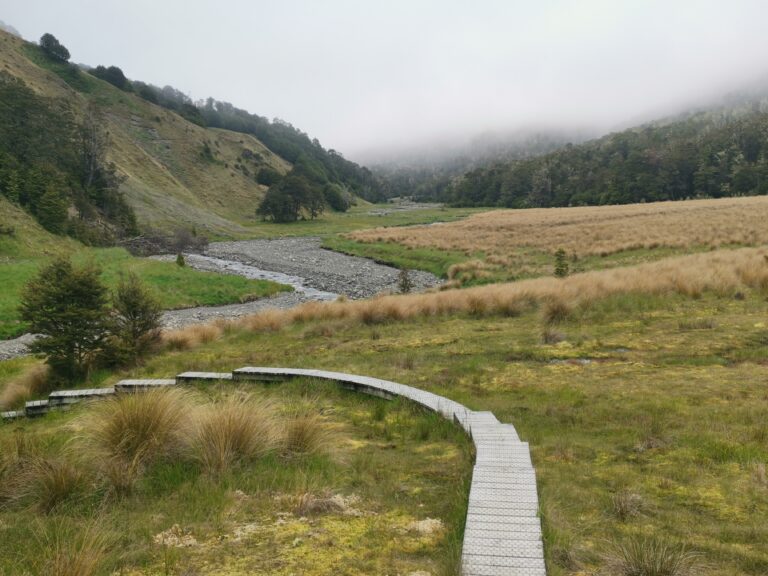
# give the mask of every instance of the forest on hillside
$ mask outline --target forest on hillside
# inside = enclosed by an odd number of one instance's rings
[[[135,233],[137,228],[135,216],[119,191],[120,180],[113,166],[106,161],[107,138],[96,109],[89,108],[82,119],[77,119],[67,102],[38,95],[21,80],[4,71],[0,71],[0,193],[32,214],[44,228],[55,234],[68,234],[88,244],[109,244],[117,237]]]
[[[514,208],[613,204],[768,194],[768,109],[759,99],[733,106],[690,114],[686,117],[663,123],[654,123],[616,133],[579,145],[568,145],[545,155],[508,162],[501,162],[473,170],[453,182],[446,190],[442,199],[456,206],[481,206]]]

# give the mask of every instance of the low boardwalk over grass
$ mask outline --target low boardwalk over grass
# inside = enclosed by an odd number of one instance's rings
[[[476,450],[476,458],[470,491],[462,554],[462,575],[467,576],[546,576],[542,542],[535,474],[531,461],[528,444],[520,440],[513,425],[500,423],[491,412],[473,411],[454,401],[414,387],[369,377],[320,370],[256,367],[245,367],[226,373],[185,372],[174,379],[125,380],[117,383],[114,389],[99,389],[83,391],[62,391],[52,394],[48,401],[39,401],[40,406],[27,406],[28,415],[40,414],[65,400],[67,405],[80,399],[102,397],[114,393],[124,393],[197,381],[279,381],[292,378],[314,378],[333,381],[346,388],[385,398],[404,397],[455,422],[471,436]]]

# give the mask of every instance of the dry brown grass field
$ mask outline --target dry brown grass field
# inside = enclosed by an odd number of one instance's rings
[[[298,322],[343,320],[367,325],[421,318],[458,314],[515,316],[534,308],[540,308],[546,325],[555,324],[566,319],[578,309],[587,310],[600,301],[615,296],[654,296],[679,295],[698,299],[706,292],[712,292],[720,296],[741,298],[746,290],[768,291],[768,248],[759,248],[725,249],[667,259],[635,266],[581,273],[564,278],[547,277],[508,283],[480,286],[467,289],[405,295],[390,295],[361,301],[311,302],[289,310],[270,310],[233,321],[221,321],[202,326],[194,326],[163,334],[165,345],[169,350],[182,350],[211,342],[232,329],[243,328],[257,332],[276,331]]]
[[[683,201],[613,206],[512,210],[496,210],[473,215],[464,220],[437,225],[368,229],[347,235],[355,241],[396,243],[411,248],[431,248],[468,254],[483,253],[488,256],[505,257],[523,246],[551,253],[561,248],[577,256],[606,255],[634,249],[716,247],[727,245],[758,245],[768,243],[768,197],[757,197]]]

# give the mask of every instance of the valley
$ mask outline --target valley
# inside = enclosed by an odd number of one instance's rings
[[[370,576],[766,576],[768,570],[768,83],[756,55],[750,82],[735,81],[765,39],[722,24],[748,11],[741,0],[725,11],[692,4],[679,12],[613,3],[571,5],[489,2],[485,10],[443,5],[318,6],[177,6],[169,0],[148,18],[132,4],[42,11],[64,23],[77,14],[64,45],[48,31],[33,42],[0,21],[0,576]],[[246,102],[254,112],[208,94],[209,87]],[[735,51],[727,74],[717,69]]]

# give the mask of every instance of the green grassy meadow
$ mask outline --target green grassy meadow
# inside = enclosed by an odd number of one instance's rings
[[[484,209],[466,208],[431,207],[408,210],[395,210],[396,204],[372,204],[358,199],[358,205],[352,207],[346,212],[333,212],[329,210],[314,220],[301,220],[293,223],[283,224],[258,221],[248,224],[247,233],[240,235],[241,239],[282,237],[291,236],[318,236],[327,237],[357,230],[386,226],[402,226],[440,222],[448,222],[464,218],[468,215],[484,211]],[[382,211],[389,212],[384,215]]]
[[[198,348],[161,354],[128,375],[166,377],[184,370],[227,370],[244,365],[314,367],[376,376],[418,386],[455,399],[474,409],[492,410],[501,421],[514,423],[523,440],[530,442],[539,488],[549,574],[591,574],[605,566],[615,544],[637,536],[652,537],[697,552],[701,573],[716,575],[765,574],[768,569],[768,482],[765,471],[768,460],[768,356],[768,301],[760,291],[729,298],[706,293],[700,297],[627,295],[608,298],[578,311],[560,324],[546,327],[536,310],[512,318],[465,315],[370,325],[334,320],[295,324],[277,332],[256,333],[234,328],[217,341]]]
[[[93,263],[102,270],[102,279],[108,287],[113,288],[117,285],[121,273],[134,272],[151,288],[163,308],[170,309],[195,306],[224,304],[266,297],[292,288],[268,281],[246,279],[238,276],[197,271],[187,267],[180,267],[173,263],[133,257],[123,248],[81,249],[74,253],[73,262],[80,264]],[[0,263],[0,285],[4,286],[0,294],[0,338],[10,338],[23,333],[26,327],[20,318],[17,310],[21,293],[25,284],[36,275],[47,259],[41,258],[26,258]]]

